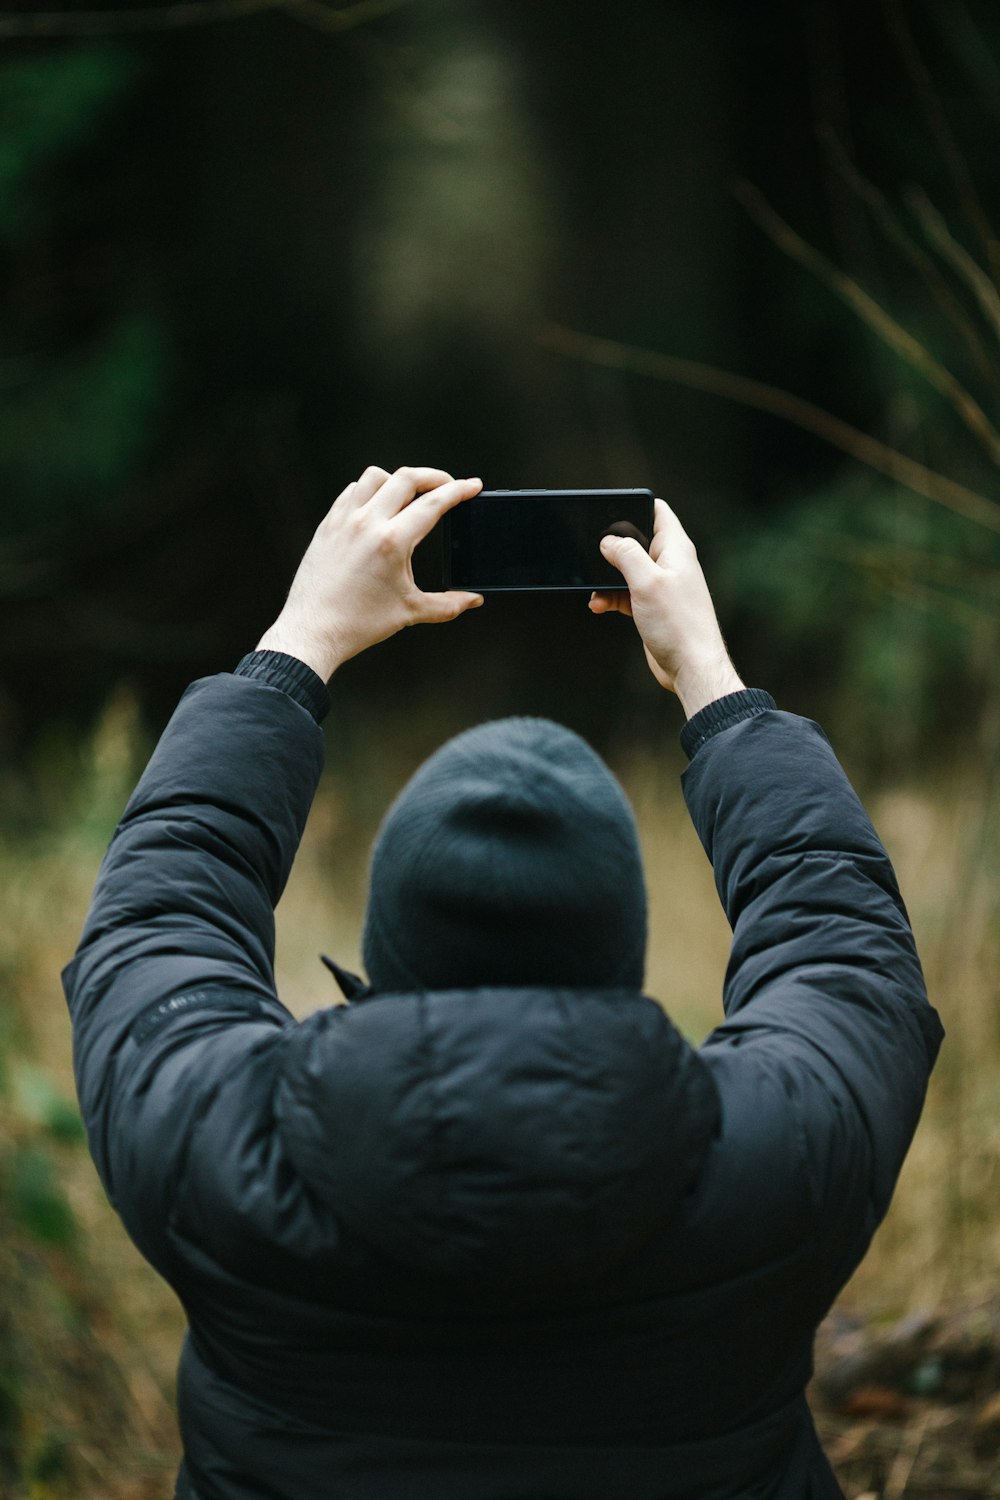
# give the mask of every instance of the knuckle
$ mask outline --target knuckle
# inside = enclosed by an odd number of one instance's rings
[[[416,477],[415,470],[412,465],[401,465],[395,472],[395,477],[407,483],[412,483]]]

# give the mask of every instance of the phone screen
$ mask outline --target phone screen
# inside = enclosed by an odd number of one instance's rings
[[[621,573],[603,558],[598,544],[608,532],[635,537],[648,550],[653,524],[653,495],[649,489],[581,490],[486,491],[452,509],[444,519],[445,586],[480,591],[526,589],[582,590],[625,588]]]

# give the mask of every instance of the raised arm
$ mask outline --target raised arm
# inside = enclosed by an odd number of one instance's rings
[[[479,601],[477,595],[423,595],[413,583],[410,561],[414,547],[448,507],[477,492],[479,481],[457,481],[434,469],[368,470],[339,496],[306,553],[279,619],[235,672],[195,682],[181,701],[123,815],[102,866],[78,950],[63,976],[73,1023],[78,1092],[92,1150],[106,1188],[149,1254],[149,1225],[164,1217],[189,1134],[224,1081],[228,1088],[291,1019],[274,992],[274,910],[291,868],[321,769],[324,745],[318,722],[327,708],[324,680],[349,656],[411,623],[451,619]]]
[[[920,1115],[943,1030],[928,1000],[912,931],[888,856],[821,729],[810,721],[766,708],[711,734],[697,750],[685,776],[685,796],[699,835],[713,864],[717,888],[734,933],[724,991],[725,1023],[711,1036],[709,1049],[742,1052],[747,1067],[758,1052],[765,1063],[805,1080],[795,1096],[802,1107],[804,1141],[811,1143],[817,1180],[827,1175],[825,1192],[836,1195],[836,1170],[853,1161],[866,1173],[873,1224],[884,1214]]]
[[[696,829],[713,864],[718,893],[734,933],[724,992],[725,1023],[711,1036],[704,1052],[713,1064],[749,1079],[754,1069],[770,1074],[796,1117],[817,1194],[836,1200],[839,1172],[864,1173],[871,1229],[884,1212],[917,1122],[943,1031],[927,999],[913,937],[889,858],[825,736],[814,723],[777,711],[769,694],[744,688],[729,659],[694,549],[673,514],[658,500],[656,533],[649,557],[635,542],[605,538],[604,553],[623,571],[630,593],[619,603],[614,594],[596,595],[590,606],[599,614],[617,608],[634,616],[655,679],[679,695],[689,719],[681,738],[693,760],[685,775],[685,794]]]

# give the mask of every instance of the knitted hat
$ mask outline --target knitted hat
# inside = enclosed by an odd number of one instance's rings
[[[484,724],[450,740],[417,771],[386,814],[373,850],[363,944],[366,967],[375,990],[443,989],[499,985],[640,988],[643,980],[646,933],[646,895],[635,820],[623,790],[599,756],[575,733],[543,719],[515,718]]]

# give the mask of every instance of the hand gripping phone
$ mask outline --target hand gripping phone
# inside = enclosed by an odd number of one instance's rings
[[[452,508],[443,520],[443,587],[485,592],[525,590],[578,591],[625,589],[624,577],[600,554],[600,539],[608,533],[633,537],[648,550],[653,530],[653,494],[648,488],[567,490],[489,490]]]

